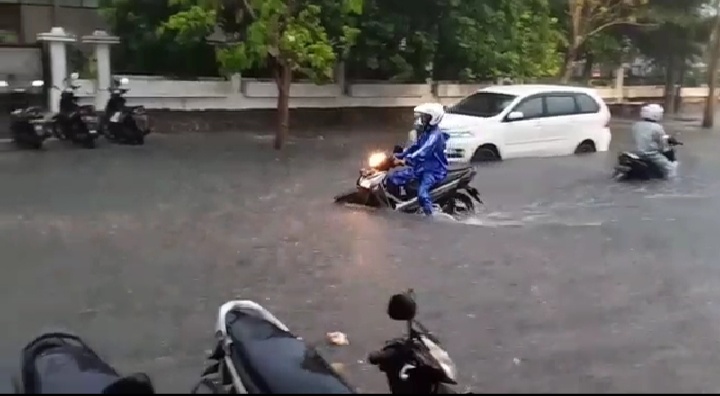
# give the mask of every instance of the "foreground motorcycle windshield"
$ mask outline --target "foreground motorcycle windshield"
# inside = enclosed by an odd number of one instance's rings
[[[259,393],[278,394],[346,394],[355,393],[318,353],[292,334],[281,329],[261,318],[241,312],[235,311],[228,313],[226,319],[227,331],[233,341],[232,359],[243,381],[250,380]]]

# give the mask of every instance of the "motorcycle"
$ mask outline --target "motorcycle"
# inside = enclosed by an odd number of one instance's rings
[[[286,325],[257,303],[245,300],[227,302],[220,307],[216,324],[217,343],[200,380],[190,393],[280,394],[297,393],[327,393],[348,394],[357,393],[332,367],[317,351],[291,332]],[[387,312],[391,319],[405,321],[408,328],[408,336],[389,341],[382,350],[369,354],[368,361],[385,373],[392,393],[403,394],[449,394],[456,393],[448,386],[456,383],[456,369],[447,352],[442,349],[438,340],[415,319],[417,308],[411,291],[391,297]]]
[[[79,86],[72,85],[72,82],[66,80],[66,84],[65,88],[61,89],[55,86],[52,88],[62,90],[60,101],[60,112],[52,117],[52,128],[53,134],[60,140],[69,140],[86,148],[95,148],[98,135],[98,120],[94,106],[90,105],[78,105],[78,98],[75,93]],[[70,79],[75,80],[79,77],[78,73],[72,73]]]
[[[407,213],[422,213],[417,197],[418,183],[415,181],[406,186],[398,193],[388,192],[387,183],[388,172],[396,166],[394,156],[381,152],[376,152],[371,154],[368,160],[368,166],[360,170],[360,174],[356,182],[356,188],[348,192],[338,195],[334,199],[335,203],[354,204],[378,208],[385,207]],[[446,179],[431,189],[431,198],[442,212],[455,218],[471,215],[476,212],[476,203],[484,204],[477,190],[469,185],[477,173],[473,166],[465,166],[459,168],[449,169]],[[393,150],[393,155],[402,152],[402,147],[396,145]]]
[[[35,106],[30,106],[30,102],[27,97],[27,88],[14,88],[11,95],[10,130],[11,139],[18,147],[25,148],[29,148],[38,150],[42,148],[44,142],[50,135],[47,127],[46,112],[39,107]],[[32,81],[32,87],[37,88],[42,87],[45,83],[41,80]],[[7,86],[7,81],[0,81],[0,86]]]
[[[123,376],[102,358],[78,336],[68,332],[49,332],[41,335],[26,345],[21,352],[21,360],[18,374],[12,377],[12,387],[15,394],[154,394],[155,390],[151,380],[146,374],[139,373]]]
[[[144,106],[126,106],[126,100],[124,96],[129,90],[128,88],[122,88],[130,82],[126,77],[121,79],[113,81],[113,86],[108,89],[110,93],[110,97],[107,102],[101,124],[101,130],[107,139],[119,143],[144,145],[145,136],[151,132],[148,126],[148,118]]]
[[[644,157],[642,153],[630,151],[622,152],[618,157],[618,165],[615,166],[612,177],[616,180],[646,180],[660,178],[664,177],[663,170],[659,169],[656,164]],[[668,160],[677,166],[677,161],[674,147],[684,145],[674,137],[667,135],[664,137],[665,143],[665,149],[662,153]]]

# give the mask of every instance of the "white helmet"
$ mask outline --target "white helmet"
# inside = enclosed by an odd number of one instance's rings
[[[642,107],[640,111],[640,115],[642,119],[645,119],[651,121],[658,122],[662,120],[664,113],[664,109],[661,105],[657,104],[649,104]]]
[[[424,103],[414,108],[415,118],[415,126],[423,126],[423,129],[429,126],[435,126],[439,124],[445,113],[443,105],[436,103]]]

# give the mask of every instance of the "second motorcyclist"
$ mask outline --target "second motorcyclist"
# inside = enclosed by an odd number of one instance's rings
[[[443,106],[437,103],[425,103],[414,108],[415,120],[415,128],[418,136],[416,142],[402,152],[396,155],[396,164],[401,165],[409,165],[409,167],[394,172],[388,179],[389,189],[396,191],[402,191],[409,182],[418,182],[417,198],[424,214],[429,216],[433,214],[433,204],[430,193],[431,189],[447,176],[448,161],[445,152],[448,135],[440,130],[439,124],[445,113]]]
[[[632,128],[633,135],[637,151],[643,155],[646,159],[656,165],[666,178],[670,178],[675,177],[677,165],[666,158],[663,153],[668,143],[667,136],[663,127],[660,123],[664,115],[664,111],[663,107],[657,104],[649,104],[641,107],[640,114],[642,120],[635,123]]]

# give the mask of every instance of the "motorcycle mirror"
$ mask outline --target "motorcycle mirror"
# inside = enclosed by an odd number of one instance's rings
[[[393,154],[398,154],[403,152],[403,150],[402,146],[398,145],[395,145],[393,149]]]
[[[414,294],[412,289],[411,289],[404,293],[394,295],[390,298],[387,309],[387,314],[392,320],[401,321],[411,321],[415,318],[417,310],[417,305],[414,299]]]

